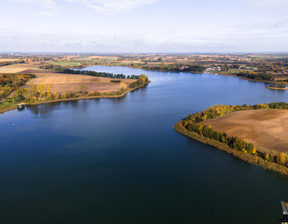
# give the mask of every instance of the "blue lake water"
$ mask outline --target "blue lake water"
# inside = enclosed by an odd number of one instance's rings
[[[110,67],[94,66],[86,68],[91,70],[127,74],[146,74],[152,82],[146,87],[127,94],[124,98],[84,100],[38,105],[20,111],[14,110],[0,115],[0,224],[33,224],[74,224],[85,223],[150,224],[231,223],[235,224],[252,223],[277,223],[281,213],[280,200],[288,200],[288,178],[278,174],[244,162],[212,147],[187,138],[173,131],[173,124],[191,113],[202,111],[214,104],[250,104],[288,101],[288,92],[271,90],[264,88],[265,84],[230,77],[205,74],[171,73],[146,71],[124,67]]]

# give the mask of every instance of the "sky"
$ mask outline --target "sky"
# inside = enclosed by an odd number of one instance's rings
[[[4,53],[13,52],[68,52],[113,53],[219,53],[272,52],[288,52],[288,0],[146,0],[0,0],[0,52]]]

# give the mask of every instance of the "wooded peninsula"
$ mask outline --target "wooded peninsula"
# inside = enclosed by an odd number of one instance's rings
[[[143,75],[132,75],[116,74],[101,72],[97,72],[85,70],[76,70],[57,66],[58,69],[38,67],[32,64],[21,64],[22,70],[20,69],[19,64],[13,63],[5,73],[0,73],[0,113],[11,110],[16,109],[18,104],[23,103],[27,105],[45,103],[82,99],[97,98],[109,98],[122,97],[128,92],[135,90],[144,86],[150,82],[147,76]],[[17,69],[21,70],[18,73]]]
[[[288,142],[286,138],[286,126],[288,119],[288,103],[280,102],[282,103],[257,104],[252,106],[246,105],[239,106],[227,105],[221,105],[213,106],[202,112],[191,114],[184,119],[175,124],[174,129],[178,132],[193,139],[197,140],[203,143],[211,145],[223,151],[225,151],[247,162],[258,165],[288,176],[288,159],[287,152]]]

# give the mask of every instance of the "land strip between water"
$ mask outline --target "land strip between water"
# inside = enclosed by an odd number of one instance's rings
[[[129,92],[133,91],[150,83],[148,77],[143,74],[138,76],[136,75],[112,74],[114,73],[97,72],[86,70],[74,70],[63,68],[58,72],[45,69],[35,69],[32,65],[20,64],[8,65],[12,71],[17,71],[17,73],[11,72],[0,74],[0,82],[1,86],[0,91],[0,113],[16,109],[18,104],[22,103],[27,105],[32,105],[64,101],[86,99],[109,98],[117,98],[125,96]]]
[[[229,153],[241,159],[253,164],[259,165],[267,169],[273,170],[284,175],[288,175],[288,159],[287,152],[288,142],[287,137],[288,105],[287,103],[282,102],[280,103],[258,104],[252,106],[244,105],[240,106],[224,105],[219,105],[213,106],[202,112],[191,114],[176,124],[174,128],[177,132],[196,140],[211,145]]]
[[[179,133],[190,138],[198,141],[202,143],[210,145],[214,147],[230,154],[246,162],[263,167],[265,169],[274,171],[283,175],[288,176],[288,168],[276,163],[268,161],[257,155],[252,155],[244,153],[240,151],[238,151],[230,147],[224,143],[222,143],[213,139],[208,138],[194,132],[189,131],[184,127],[182,121],[178,122],[174,125],[174,129]]]

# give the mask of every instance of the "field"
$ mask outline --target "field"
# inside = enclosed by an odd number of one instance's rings
[[[283,152],[288,153],[288,136],[287,132],[288,128],[288,110],[268,110],[254,110],[234,112],[223,116],[216,119],[210,120],[203,122],[203,123],[212,125],[214,129],[220,132],[226,132],[230,136],[236,136],[246,140],[248,142],[252,142],[256,146],[258,151],[271,153],[272,149],[278,152]]]
[[[12,62],[20,60],[19,59],[15,59],[14,57],[14,59],[10,58],[0,58],[0,62]]]
[[[5,66],[0,67],[0,73],[17,73],[24,72],[26,70],[33,69],[37,69],[37,66],[36,66],[32,64],[15,64],[11,65]]]
[[[51,92],[57,92],[61,93],[66,92],[71,92],[80,87],[80,85],[86,85],[88,92],[92,92],[96,91],[101,93],[108,92],[116,91],[121,89],[120,83],[111,83],[111,80],[115,80],[108,78],[96,77],[84,75],[75,75],[69,74],[55,73],[43,70],[32,70],[26,72],[36,74],[36,78],[29,80],[24,87],[26,88],[35,85],[43,84],[44,85],[50,85]],[[128,86],[133,82],[137,80],[131,80],[121,79],[121,83],[125,83]]]
[[[80,64],[84,62],[82,61],[60,61],[58,62],[50,62],[50,64],[64,66],[72,67],[82,65]]]

